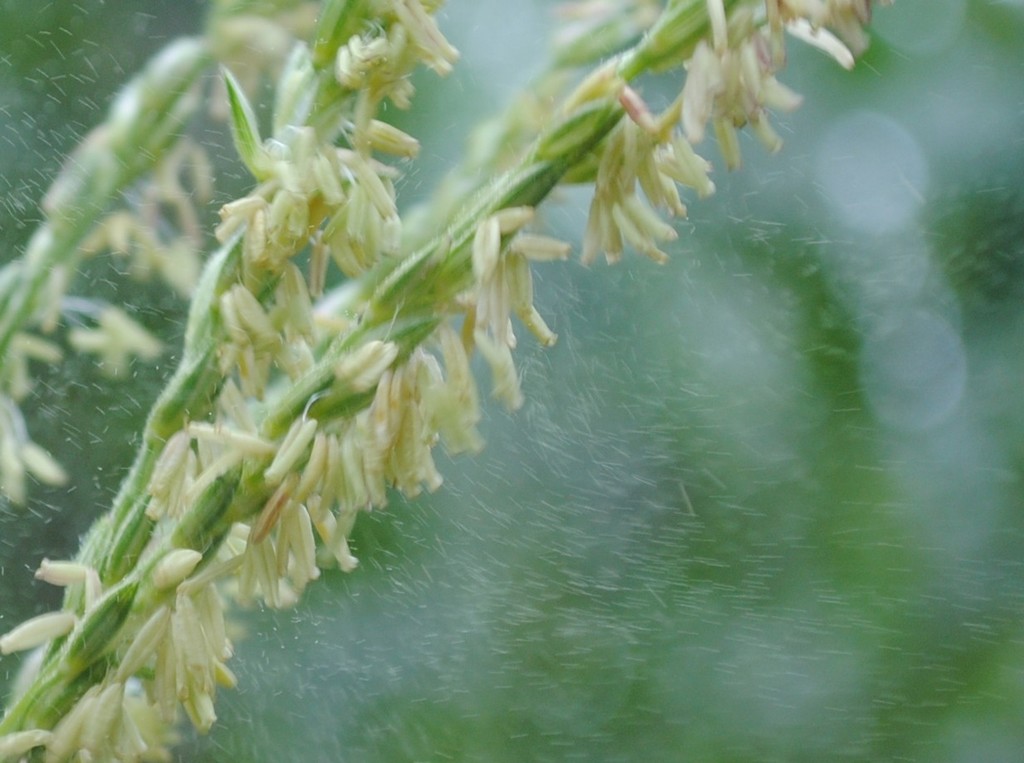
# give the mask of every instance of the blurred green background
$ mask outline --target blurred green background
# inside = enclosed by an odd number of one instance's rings
[[[1017,0],[900,0],[876,13],[873,46],[852,74],[794,40],[783,80],[807,97],[800,111],[776,119],[787,144],[777,157],[745,139],[743,172],[716,171],[717,196],[693,204],[665,267],[632,256],[618,267],[555,265],[537,270],[537,303],[561,339],[548,351],[523,338],[519,357],[527,403],[516,415],[487,405],[482,455],[439,460],[447,482],[438,493],[361,518],[353,539],[359,570],[326,575],[293,611],[243,613],[234,662],[240,686],[219,696],[219,722],[207,738],[184,735],[179,761],[872,761],[1007,762],[1024,760],[1024,404],[1024,56],[1024,4]],[[15,257],[38,220],[36,204],[69,149],[101,117],[112,92],[170,37],[201,27],[202,4],[177,2],[0,2],[0,263]],[[0,505],[0,630],[57,604],[57,593],[31,580],[41,556],[65,557],[115,490],[147,408],[174,362],[172,351],[154,368],[138,367],[134,379],[111,383],[81,357],[49,372],[26,407],[38,439],[61,456],[75,476],[69,491],[36,490],[27,510]],[[420,77],[417,110],[404,124],[423,140],[423,155],[402,188],[406,204],[423,197],[463,149],[472,122],[502,106],[543,67],[553,2],[451,0],[442,24],[464,59],[449,80]],[[176,342],[185,305],[120,276],[117,262],[90,262],[79,284],[81,293],[129,302],[140,320]],[[548,207],[544,223],[559,235],[578,241],[588,196],[569,191]],[[672,78],[643,82],[644,95],[655,103],[680,85]],[[0,659],[0,684],[11,681],[19,660]]]

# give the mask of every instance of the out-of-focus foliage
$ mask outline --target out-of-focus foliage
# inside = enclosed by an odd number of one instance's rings
[[[561,339],[550,351],[523,345],[525,408],[511,417],[491,405],[483,454],[446,463],[440,492],[359,520],[353,545],[362,567],[318,583],[294,612],[241,614],[237,691],[225,693],[212,735],[183,743],[180,760],[795,761],[841,760],[1016,761],[1024,744],[1024,490],[1024,407],[1020,402],[1024,331],[1024,97],[1020,93],[1024,8],[1020,2],[900,0],[877,13],[873,46],[851,76],[820,54],[794,46],[784,80],[807,97],[801,111],[780,118],[787,144],[778,157],[745,145],[742,173],[716,172],[717,197],[692,205],[666,267],[635,258],[616,268],[555,265],[538,272],[537,300]],[[198,9],[175,3],[37,4],[0,2],[0,262],[14,257],[37,218],[33,206],[74,141],[99,117],[110,93],[168,36],[199,26]],[[0,630],[46,608],[53,592],[24,583],[41,557],[67,555],[115,487],[130,458],[132,439],[171,359],[113,383],[74,357],[35,392],[33,430],[73,471],[71,491],[37,492],[28,512],[0,509]],[[502,105],[541,65],[551,3],[451,1],[445,19],[465,62],[451,80],[421,82],[416,127],[426,161],[402,189],[406,199],[427,195],[440,170],[460,156],[472,121]],[[174,343],[185,306],[120,276],[117,262],[93,262],[81,285],[92,294],[123,301]],[[569,195],[549,207],[544,221],[562,236],[579,238],[586,200]],[[642,85],[651,102],[674,88],[652,79]],[[18,660],[2,658],[0,681],[9,684]]]

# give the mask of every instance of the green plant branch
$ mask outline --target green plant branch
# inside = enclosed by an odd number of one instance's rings
[[[92,133],[71,157],[43,203],[47,221],[34,234],[23,257],[6,265],[0,276],[0,359],[8,353],[13,336],[29,324],[40,308],[40,298],[56,268],[71,267],[81,254],[81,244],[98,220],[129,185],[154,166],[180,136],[197,106],[195,84],[212,59],[201,40],[180,39],[167,46],[120,94],[112,106],[109,120]]]

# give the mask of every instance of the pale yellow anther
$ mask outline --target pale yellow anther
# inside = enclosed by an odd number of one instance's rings
[[[50,453],[36,443],[30,441],[22,444],[20,451],[21,457],[28,472],[41,482],[50,485],[63,485],[69,480],[66,472]]]
[[[266,538],[278,523],[283,511],[295,501],[293,497],[300,475],[293,473],[287,476],[267,501],[251,528],[248,541],[250,545],[258,545]]]
[[[35,578],[53,585],[64,587],[85,582],[89,569],[86,565],[80,563],[68,561],[53,561],[44,558],[35,574]]]
[[[488,217],[477,226],[474,236],[472,248],[472,264],[474,275],[478,280],[482,280],[490,276],[497,264],[500,255],[501,233],[499,221],[494,217]]]
[[[174,549],[167,554],[158,562],[153,574],[153,583],[156,588],[162,590],[172,588],[187,578],[195,569],[202,559],[202,554],[198,551],[191,549]]]
[[[0,760],[20,760],[23,755],[35,748],[49,745],[53,736],[51,731],[43,729],[30,729],[3,735],[0,739]]]
[[[474,335],[475,342],[482,355],[490,367],[492,378],[492,387],[494,397],[501,401],[511,410],[518,409],[524,403],[518,376],[510,350],[507,346],[492,339],[483,331],[477,330]]]
[[[171,614],[168,607],[163,606],[155,611],[136,633],[121,659],[117,668],[116,677],[119,681],[126,681],[142,669],[156,651],[158,646],[166,637],[170,624]]]
[[[786,25],[787,31],[796,38],[821,50],[832,57],[845,69],[852,69],[854,65],[854,55],[846,45],[828,30],[813,24],[805,18],[796,18]]]
[[[284,477],[304,456],[317,430],[318,422],[314,419],[300,419],[294,422],[279,446],[273,460],[264,473],[264,477],[269,484],[274,485],[278,484]]]
[[[187,428],[187,434],[198,441],[211,443],[225,447],[238,449],[247,456],[264,457],[271,455],[276,451],[274,444],[256,435],[217,424],[212,424],[205,422],[191,422]]]
[[[403,158],[414,158],[419,152],[420,144],[415,138],[390,124],[377,120],[371,120],[368,126],[366,136],[372,149]]]
[[[375,386],[388,368],[394,363],[399,351],[398,345],[393,342],[377,340],[370,340],[357,349],[341,358],[334,366],[335,377],[349,385],[354,391],[365,391]]]
[[[571,244],[548,236],[533,234],[523,233],[513,238],[509,246],[509,251],[520,254],[533,261],[544,262],[567,259],[571,251]]]
[[[304,468],[299,482],[295,490],[295,500],[300,502],[305,500],[325,478],[327,468],[328,448],[328,438],[322,431],[318,431],[314,438],[309,458]]]
[[[617,63],[613,60],[593,72],[584,79],[567,99],[562,109],[563,114],[570,114],[581,106],[591,101],[617,98],[621,90],[626,86],[626,82],[617,72]]]
[[[633,88],[626,86],[620,92],[618,98],[620,104],[626,112],[627,116],[638,126],[647,133],[653,134],[658,131],[658,125],[653,115],[644,100]]]
[[[75,624],[76,620],[75,616],[69,612],[58,611],[39,615],[24,622],[0,637],[0,654],[6,655],[15,652],[34,648],[51,640],[65,635],[71,631]]]
[[[87,717],[82,726],[79,743],[82,750],[93,753],[95,757],[100,755],[108,743],[108,738],[123,711],[123,699],[124,685],[119,682],[113,682],[102,689],[95,698]]]
[[[535,216],[535,211],[534,207],[528,206],[517,206],[515,207],[508,207],[498,210],[493,216],[498,222],[499,228],[502,235],[507,235],[518,231],[524,226],[532,221]]]

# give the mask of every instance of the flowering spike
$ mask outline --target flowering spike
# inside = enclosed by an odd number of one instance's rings
[[[391,489],[410,497],[442,485],[432,449],[442,439],[450,452],[479,450],[479,392],[469,366],[475,349],[490,368],[494,396],[511,409],[524,402],[514,358],[514,316],[545,346],[556,340],[533,303],[533,263],[567,258],[570,245],[527,229],[539,204],[559,186],[581,181],[595,185],[581,259],[617,261],[627,247],[661,263],[676,232],[659,214],[685,215],[684,193],[711,194],[710,165],[692,149],[712,127],[728,167],[740,164],[737,131],[746,125],[771,152],[781,145],[768,111],[793,109],[801,99],[774,78],[784,61],[784,30],[825,49],[846,66],[863,47],[872,0],[764,0],[763,12],[755,0],[589,0],[571,5],[587,32],[568,42],[559,61],[607,57],[566,96],[568,74],[559,71],[515,108],[467,160],[467,177],[495,177],[465,190],[447,184],[417,221],[399,217],[400,162],[385,165],[374,152],[410,160],[418,153],[417,139],[385,122],[384,104],[408,107],[417,65],[448,73],[457,55],[436,24],[440,0],[323,0],[319,3],[247,3],[214,15],[206,42],[172,46],[115,103],[108,121],[83,144],[46,198],[46,219],[21,260],[0,273],[0,491],[23,501],[29,475],[54,484],[65,476],[45,451],[32,443],[15,404],[31,391],[30,361],[59,362],[60,349],[35,334],[56,328],[79,254],[110,250],[131,255],[133,272],[155,271],[192,302],[179,365],[147,421],[139,453],[107,518],[94,527],[76,563],[43,561],[37,576],[67,589],[67,611],[40,616],[0,638],[3,653],[64,637],[61,647],[40,651],[41,668],[0,723],[0,758],[138,761],[171,757],[160,734],[182,709],[201,732],[215,723],[215,688],[235,685],[222,593],[280,608],[294,603],[326,562],[354,569],[349,537],[359,512],[386,505]],[[215,235],[221,244],[192,293],[201,233],[197,205],[210,197],[208,161],[187,139],[169,147],[193,101],[188,92],[209,53],[234,68],[222,70],[228,116],[238,155],[258,181],[246,197],[224,204]],[[94,322],[69,331],[71,346],[98,353],[109,370],[126,370],[129,355],[156,356],[160,346],[120,310],[89,303],[81,313]],[[634,88],[637,76],[686,66],[686,83],[668,107],[655,114]],[[264,139],[246,92],[261,92],[261,81],[274,89],[271,134]],[[138,206],[94,219],[160,156],[153,179],[138,182]]]

